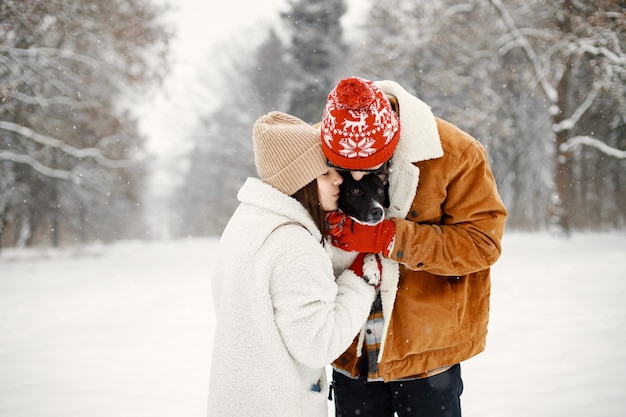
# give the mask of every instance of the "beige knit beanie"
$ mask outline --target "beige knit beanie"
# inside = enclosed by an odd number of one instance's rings
[[[255,122],[253,130],[253,141],[256,167],[261,180],[288,195],[292,195],[321,175],[329,171],[321,148],[320,131],[296,117],[282,112],[275,111],[262,116]]]

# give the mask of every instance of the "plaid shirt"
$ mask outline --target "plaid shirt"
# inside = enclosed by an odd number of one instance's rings
[[[382,301],[380,295],[379,291],[372,306],[371,311],[365,326],[364,353],[367,358],[367,381],[383,381],[378,372],[378,357],[382,340],[384,325],[384,321],[382,309]]]
[[[378,368],[378,358],[380,351],[384,327],[384,319],[382,311],[382,301],[380,296],[380,292],[378,292],[365,325],[365,335],[363,349],[363,355],[361,358],[360,374],[364,374],[367,370],[367,382],[383,381],[383,378],[379,375]],[[407,381],[425,378],[439,374],[444,372],[451,368],[451,366],[444,366],[420,374],[405,378],[400,379],[397,381]],[[334,368],[339,372],[354,379],[360,375],[352,375],[348,372],[338,368]]]

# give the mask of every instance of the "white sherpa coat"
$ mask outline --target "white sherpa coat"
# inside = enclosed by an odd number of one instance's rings
[[[249,178],[237,194],[240,204],[222,235],[218,259],[212,280],[217,322],[212,356],[208,406],[208,416],[221,417],[271,417],[326,416],[328,391],[325,367],[347,348],[366,320],[375,295],[374,289],[348,269],[335,279],[328,251],[320,244],[321,236],[307,212],[300,203],[257,179]],[[311,391],[314,384],[320,385],[321,392]],[[283,225],[287,222],[299,223]]]

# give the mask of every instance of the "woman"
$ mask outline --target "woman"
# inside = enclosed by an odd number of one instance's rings
[[[289,416],[326,416],[328,390],[325,367],[346,349],[365,322],[375,295],[375,290],[351,270],[360,270],[360,265],[354,265],[335,279],[328,251],[324,244],[327,212],[336,210],[341,176],[327,165],[321,149],[318,130],[297,118],[280,112],[273,112],[258,118],[253,130],[255,161],[260,179],[248,178],[238,193],[239,206],[223,232],[213,278],[213,289],[217,318],[211,366],[208,409],[208,416]]]

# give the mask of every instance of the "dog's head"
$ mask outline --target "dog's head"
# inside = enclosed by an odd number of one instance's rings
[[[339,209],[349,216],[364,224],[376,224],[384,219],[384,209],[389,206],[388,194],[385,182],[375,173],[366,174],[360,181],[355,180],[348,171],[339,171],[343,178],[343,182],[340,186],[340,195],[338,201]]]

